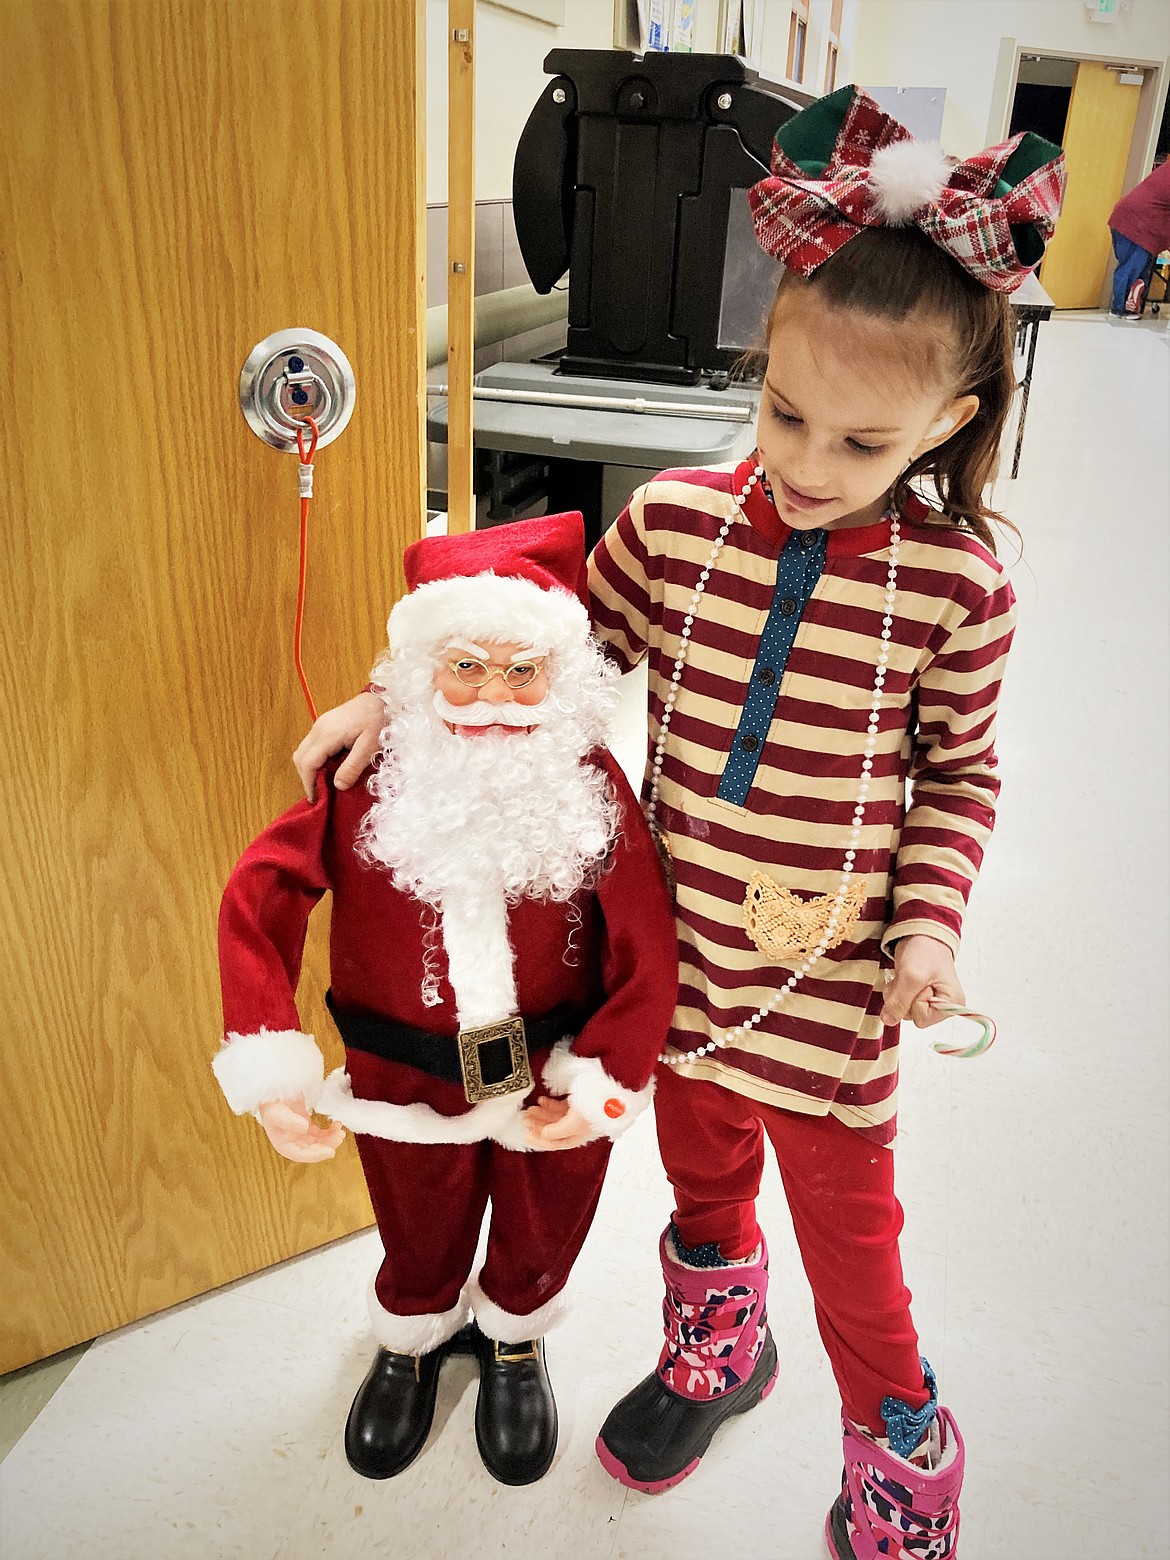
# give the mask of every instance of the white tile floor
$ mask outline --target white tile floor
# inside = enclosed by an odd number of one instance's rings
[[[1000,1019],[1001,1044],[980,1062],[948,1062],[907,1034],[899,1176],[908,1215],[905,1255],[921,1335],[968,1439],[964,1560],[1127,1560],[1170,1556],[1167,1474],[1167,534],[1170,529],[1170,343],[1164,323],[1121,327],[1092,315],[1059,317],[1042,328],[1021,476],[995,493],[1026,536],[1025,562],[1014,570],[1024,615],[1008,683],[1000,744],[1006,783],[997,836],[977,893],[962,967],[970,997]],[[99,1341],[83,1358],[0,1469],[0,1552],[6,1560],[347,1560],[361,1556],[605,1560],[813,1560],[838,1471],[834,1397],[774,1173],[761,1208],[774,1250],[772,1315],[783,1358],[780,1388],[761,1409],[724,1431],[695,1477],[663,1498],[629,1494],[605,1477],[591,1452],[605,1410],[655,1358],[660,1294],[654,1245],[669,1202],[648,1126],[619,1147],[594,1231],[577,1271],[577,1310],[548,1347],[562,1418],[561,1450],[547,1479],[524,1491],[494,1485],[475,1456],[472,1362],[449,1363],[430,1444],[406,1475],[383,1485],[361,1481],[346,1467],[339,1430],[369,1355],[363,1297],[377,1242],[364,1234]],[[632,695],[618,748],[634,769],[641,761],[640,712]]]

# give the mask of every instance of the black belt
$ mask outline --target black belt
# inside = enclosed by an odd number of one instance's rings
[[[539,1018],[516,1017],[449,1036],[360,1013],[338,1009],[329,990],[325,1002],[345,1044],[388,1061],[405,1064],[446,1082],[461,1083],[471,1104],[532,1088],[532,1074],[528,1054],[579,1032],[589,1016],[585,1010],[567,1004]]]

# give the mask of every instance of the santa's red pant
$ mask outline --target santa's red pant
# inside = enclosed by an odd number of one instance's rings
[[[709,1082],[683,1078],[667,1066],[658,1071],[655,1109],[661,1156],[676,1197],[676,1226],[687,1247],[717,1242],[723,1256],[737,1259],[753,1252],[761,1239],[754,1209],[763,1170],[765,1132],[775,1150],[801,1256],[813,1293],[817,1320],[847,1415],[857,1424],[881,1430],[880,1399],[889,1394],[918,1409],[928,1399],[897,1245],[904,1219],[893,1186],[893,1153],[872,1144],[833,1117],[801,1114],[766,1105]]]
[[[484,1264],[477,1281],[487,1299],[514,1318],[526,1317],[547,1305],[562,1291],[592,1223],[612,1146],[608,1137],[572,1150],[519,1152],[487,1140],[464,1145],[415,1144],[357,1134],[356,1140],[385,1255],[373,1286],[380,1307],[398,1317],[439,1316],[455,1307],[472,1269],[487,1202],[492,1206]],[[435,1108],[452,1114],[463,1100],[460,1088],[425,1078],[350,1049],[346,1062],[358,1096],[404,1103],[423,1097]]]

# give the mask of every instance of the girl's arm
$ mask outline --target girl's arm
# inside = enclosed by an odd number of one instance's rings
[[[953,956],[958,953],[964,911],[992,829],[1000,784],[994,742],[1000,682],[1015,626],[1016,604],[1010,584],[1001,575],[993,587],[966,615],[918,681],[918,726],[911,768],[912,794],[901,837],[893,883],[893,915],[882,941],[886,951],[902,939],[930,938]]]
[[[600,539],[589,558],[588,583],[593,629],[608,655],[624,674],[642,661],[647,649],[651,599],[649,587],[648,550],[644,526],[644,506],[648,485],[638,489],[620,515]]]
[[[900,1023],[909,1016],[920,1029],[945,1021],[946,1013],[938,1010],[939,1005],[966,1006],[966,997],[956,971],[954,955],[949,946],[932,936],[912,934],[901,938],[893,945],[894,969],[889,973],[881,1015],[882,1023],[889,1025]]]
[[[308,800],[313,801],[317,774],[327,759],[348,748],[349,752],[334,774],[333,783],[336,790],[346,790],[358,779],[377,753],[385,712],[382,699],[375,693],[365,691],[319,716],[294,753],[293,760]]]

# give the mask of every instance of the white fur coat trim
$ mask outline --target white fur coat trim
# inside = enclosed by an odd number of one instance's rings
[[[403,1105],[354,1097],[350,1078],[341,1067],[326,1077],[314,1109],[353,1132],[402,1142],[457,1144],[491,1140],[517,1152],[554,1152],[536,1147],[529,1138],[520,1114],[526,1097],[518,1092],[475,1105],[461,1115],[447,1117],[420,1102]],[[628,1090],[611,1078],[597,1060],[573,1055],[568,1039],[555,1046],[543,1066],[543,1083],[552,1094],[564,1096],[594,1126],[596,1136],[619,1137],[649,1104],[653,1094],[653,1080],[641,1092]],[[617,1098],[627,1109],[616,1119],[605,1114],[605,1102]]]
[[[511,1150],[535,1151],[519,1115],[524,1098],[519,1092],[476,1105],[462,1115],[446,1117],[421,1102],[401,1106],[383,1101],[354,1098],[348,1074],[338,1068],[326,1078],[316,1109],[355,1133],[403,1142],[456,1144],[492,1140]]]
[[[516,994],[513,951],[508,936],[507,903],[501,887],[476,896],[473,903],[456,896],[444,900],[440,910],[443,947],[447,955],[448,977],[455,999],[459,1028],[469,1029],[500,1022],[516,1011]]]
[[[421,585],[395,605],[386,624],[391,652],[411,644],[426,650],[435,650],[465,637],[477,642],[488,639],[519,644],[542,655],[566,643],[579,643],[589,634],[589,617],[582,603],[566,589],[545,589],[530,580],[496,575],[493,571],[436,581]]]
[[[401,1315],[386,1310],[378,1301],[373,1280],[368,1290],[368,1305],[372,1331],[379,1345],[396,1353],[418,1355],[430,1353],[456,1334],[470,1316],[469,1289],[466,1285],[455,1306],[446,1312],[417,1315]]]
[[[589,1121],[598,1135],[605,1135],[615,1139],[624,1133],[649,1104],[653,1096],[653,1078],[642,1090],[634,1091],[622,1086],[608,1074],[599,1060],[574,1053],[569,1042],[560,1042],[553,1050],[544,1068],[544,1078],[554,1094],[568,1099],[570,1105]],[[625,1109],[617,1116],[608,1114],[605,1107],[609,1102],[617,1102]]]
[[[228,1033],[221,1049],[212,1060],[212,1069],[231,1108],[238,1115],[251,1114],[262,1104],[275,1100],[303,1098],[310,1109],[314,1108],[324,1082],[324,1059],[312,1036],[298,1031],[270,1031],[262,1027],[256,1034]]]
[[[517,1344],[533,1339],[541,1338],[564,1318],[569,1308],[566,1291],[561,1290],[541,1307],[525,1315],[511,1313],[498,1306],[487,1297],[480,1286],[477,1275],[469,1283],[467,1292],[477,1323],[486,1337],[502,1344]]]

